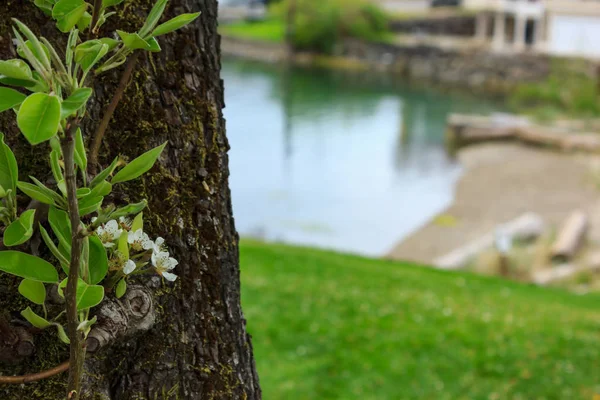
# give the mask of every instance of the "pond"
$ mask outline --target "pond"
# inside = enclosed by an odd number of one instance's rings
[[[385,75],[304,68],[286,69],[280,66],[225,59],[222,68],[225,90],[227,133],[230,143],[230,183],[236,227],[241,235],[282,242],[315,246],[366,255],[383,256],[397,242],[417,229],[450,204],[461,168],[446,155],[443,144],[446,117],[450,112],[485,113],[496,109],[491,101],[402,85]]]

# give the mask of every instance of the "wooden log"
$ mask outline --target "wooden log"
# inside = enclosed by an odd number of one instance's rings
[[[576,210],[568,217],[559,231],[558,235],[551,248],[550,254],[553,261],[565,261],[573,258],[583,243],[586,235],[589,224],[589,218],[585,213],[579,210]]]
[[[434,266],[441,269],[458,269],[463,267],[475,256],[485,250],[493,246],[496,240],[497,232],[497,228],[494,231],[490,232],[467,244],[433,261]],[[527,213],[501,226],[502,232],[513,240],[530,240],[542,235],[544,228],[544,224],[542,218],[533,213]]]
[[[528,126],[526,127],[517,128],[516,133],[516,138],[523,143],[536,146],[549,147],[565,151],[580,151],[594,153],[600,152],[600,135],[593,133],[582,133],[553,130],[547,127],[539,126]]]
[[[579,265],[567,264],[562,264],[555,267],[538,271],[533,275],[532,280],[535,284],[542,285],[546,285],[571,278],[577,274],[586,272],[591,273],[596,273],[600,272],[600,252],[596,251],[587,256],[583,264]]]
[[[586,126],[583,122],[578,124],[573,121],[562,123],[558,128],[532,124],[525,118],[507,114],[494,114],[487,116],[452,114],[448,117],[446,136],[449,152],[454,155],[459,148],[483,142],[514,140],[530,145],[545,147],[566,151],[578,151],[594,153],[600,153],[600,136],[596,133],[590,133],[583,131]],[[598,127],[594,123],[591,127]]]

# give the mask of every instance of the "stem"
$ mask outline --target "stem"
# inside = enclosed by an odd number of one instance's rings
[[[51,377],[61,373],[69,369],[69,362],[67,361],[55,367],[48,370],[33,374],[26,375],[20,376],[0,376],[0,384],[22,384],[37,381]]]
[[[91,145],[89,166],[91,175],[95,175],[97,171],[98,155],[102,141],[112,117],[123,95],[133,71],[140,53],[139,51],[135,51],[128,61],[115,93],[111,101],[104,112],[103,117],[93,137]]]
[[[88,36],[88,40],[95,36],[95,32],[94,31],[99,19],[102,7],[102,0],[95,0],[94,5],[91,22],[89,27]]]
[[[79,275],[82,247],[82,239],[78,203],[76,194],[77,186],[75,173],[74,152],[75,143],[74,137],[79,125],[79,120],[75,120],[67,131],[64,139],[61,144],[65,167],[65,182],[67,191],[68,209],[72,230],[71,256],[66,294],[67,328],[70,341],[70,360],[68,384],[68,392],[71,400],[78,400],[80,396],[80,390],[85,352],[83,345],[83,333],[77,330],[79,323],[76,298],[76,292]]]

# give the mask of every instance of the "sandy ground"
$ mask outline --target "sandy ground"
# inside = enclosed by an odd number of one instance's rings
[[[390,258],[430,263],[435,259],[446,254],[495,229],[497,225],[511,220],[526,212],[534,212],[541,216],[548,225],[557,227],[575,209],[581,209],[591,216],[591,229],[588,235],[592,241],[600,241],[600,157],[588,155],[562,154],[550,150],[536,149],[517,144],[485,144],[463,149],[459,154],[459,159],[465,170],[457,186],[454,203],[442,214],[443,218],[434,219],[396,246],[389,254]]]

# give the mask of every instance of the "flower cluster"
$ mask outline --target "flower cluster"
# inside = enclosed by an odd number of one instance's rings
[[[173,258],[167,250],[163,238],[159,237],[153,242],[146,233],[140,228],[133,230],[131,220],[122,217],[118,220],[110,220],[96,229],[96,234],[107,250],[109,261],[109,267],[111,271],[119,271],[126,276],[135,273],[142,273],[153,270],[169,281],[175,281],[177,276],[171,272],[178,264],[177,260]],[[150,264],[149,268],[145,267]]]

